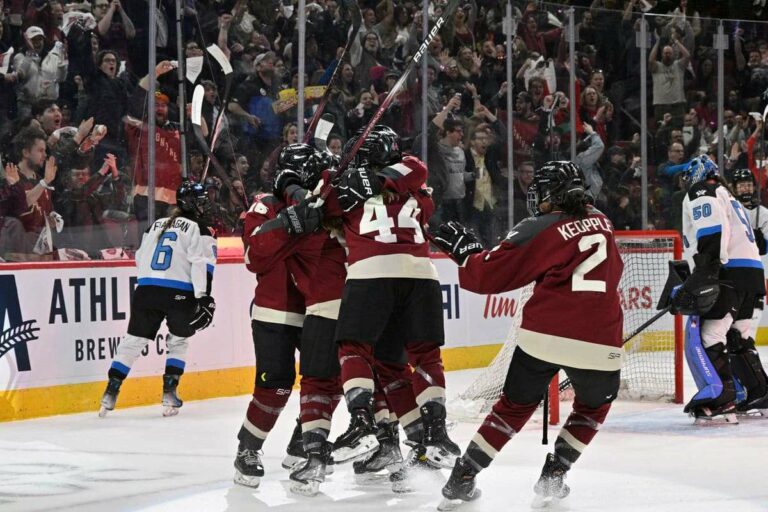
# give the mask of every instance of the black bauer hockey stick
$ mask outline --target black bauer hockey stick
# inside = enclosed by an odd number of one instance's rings
[[[621,341],[623,346],[666,314],[671,311],[673,305],[669,304],[652,317],[637,328]],[[571,387],[571,381],[568,377],[558,386],[558,391],[562,392]]]
[[[308,144],[311,140],[326,105],[329,100],[330,94],[332,89],[340,78],[345,59],[357,35],[362,24],[362,13],[356,1],[352,0],[344,0],[342,3],[342,8],[349,9],[352,17],[352,24],[349,31],[347,41],[339,58],[336,66],[330,78],[323,95],[306,129],[303,142]]]
[[[363,131],[358,137],[351,149],[343,158],[331,180],[321,188],[318,204],[322,204],[327,198],[335,182],[333,178],[342,174],[353,159],[368,136],[399,93],[411,73],[416,69],[417,65],[425,55],[429,45],[445,23],[447,18],[459,4],[459,0],[451,0],[433,26],[399,79],[393,86]]]
[[[435,23],[435,26],[431,29],[401,76],[391,89],[380,106],[351,149],[344,157],[335,172],[331,171],[329,181],[322,186],[314,207],[321,207],[330,193],[336,182],[336,178],[341,176],[360,148],[367,137],[394,100],[410,74],[424,56],[429,45],[444,24],[447,17],[459,5],[459,0],[451,0]],[[277,228],[277,224],[257,232],[262,234]],[[431,234],[425,229],[427,239],[432,240]]]

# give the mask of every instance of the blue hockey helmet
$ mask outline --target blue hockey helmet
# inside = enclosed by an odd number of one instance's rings
[[[717,165],[704,154],[703,154],[689,161],[688,165],[683,172],[683,178],[688,188],[697,183],[704,180],[719,177],[720,173]]]

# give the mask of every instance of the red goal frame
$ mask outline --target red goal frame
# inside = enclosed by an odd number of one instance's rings
[[[683,386],[683,320],[681,315],[674,315],[673,327],[674,331],[674,380],[675,386],[673,403],[682,404],[684,391]],[[675,260],[682,259],[683,247],[680,233],[672,230],[656,230],[652,231],[616,231],[615,235],[617,239],[625,238],[640,239],[673,238],[673,256]],[[560,422],[560,400],[558,388],[559,379],[556,374],[549,386],[549,423],[554,426]]]

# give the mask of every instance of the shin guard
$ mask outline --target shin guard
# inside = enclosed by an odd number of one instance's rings
[[[527,404],[517,404],[509,401],[506,395],[502,395],[484,421],[482,425],[469,443],[464,458],[470,460],[477,469],[488,467],[497,454],[514,435],[522,429],[538,406],[538,402]]]
[[[555,454],[563,464],[570,468],[597,433],[605,419],[611,407],[611,402],[603,404],[596,408],[590,408],[583,404],[576,398],[574,402],[573,409],[560,432],[555,443]]]
[[[238,438],[242,445],[254,450],[260,449],[276,422],[291,394],[291,389],[273,388],[265,388],[255,387],[252,400],[249,404],[244,422],[238,434]]]

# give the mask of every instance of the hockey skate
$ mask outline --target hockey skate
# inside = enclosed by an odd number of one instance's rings
[[[423,444],[405,442],[412,447],[401,466],[397,472],[390,474],[389,479],[391,483],[393,492],[398,493],[409,493],[414,491],[414,477],[420,474],[427,474],[442,477],[438,467],[427,458],[426,453],[426,448]],[[442,484],[444,480],[438,483]]]
[[[563,499],[568,496],[570,489],[564,482],[568,469],[554,454],[548,453],[540,477],[534,487],[534,491],[536,495],[531,506],[533,508],[544,508],[557,501]]]
[[[461,454],[461,450],[448,436],[446,428],[446,413],[444,405],[434,402],[426,402],[420,409],[424,430],[423,443],[426,449],[426,456],[429,461],[438,467],[447,468],[453,468],[457,459]]]
[[[289,477],[292,481],[290,488],[292,492],[306,496],[312,497],[317,495],[319,491],[319,485],[325,481],[325,477],[327,473],[328,462],[330,461],[331,443],[326,442],[318,451],[307,453],[307,457],[303,463],[299,463]]]
[[[297,418],[295,427],[292,436],[286,449],[286,455],[281,464],[284,469],[291,470],[299,464],[306,461],[307,457],[303,447],[302,430],[300,420]]]
[[[358,408],[351,411],[351,415],[350,424],[346,432],[337,438],[333,445],[333,460],[337,463],[352,461],[362,458],[374,452],[378,448],[379,443],[376,437],[376,432],[372,414],[370,410],[366,408]]]
[[[102,418],[106,416],[108,412],[114,410],[116,402],[122,382],[120,379],[113,378],[109,378],[107,387],[102,397],[100,409],[98,415]]]
[[[478,472],[471,463],[460,457],[457,459],[448,481],[442,489],[442,494],[444,498],[438,506],[438,510],[443,511],[453,510],[466,502],[475,500],[481,496],[481,491],[476,488],[475,478]]]
[[[378,427],[376,436],[379,443],[379,448],[369,457],[362,460],[358,460],[353,463],[353,468],[356,482],[360,484],[372,483],[380,480],[383,475],[377,474],[386,469],[390,473],[395,473],[401,469],[403,464],[403,459],[399,443],[399,423],[388,423]]]
[[[738,419],[768,419],[768,395],[752,400],[748,399],[736,405],[736,414]]]
[[[716,407],[699,406],[691,409],[689,413],[694,419],[694,425],[705,426],[734,425],[739,423],[736,406],[732,401]]]
[[[178,414],[178,409],[183,405],[183,401],[178,396],[176,391],[179,383],[179,376],[175,375],[165,374],[163,377],[163,389],[162,404],[163,408],[162,415],[166,417],[174,416]]]
[[[234,482],[241,485],[254,488],[258,488],[260,483],[260,478],[264,476],[264,471],[261,459],[261,453],[257,450],[247,448],[240,444],[234,464],[235,469]]]

